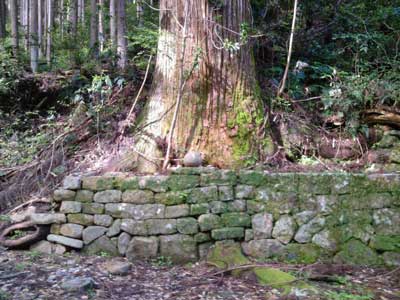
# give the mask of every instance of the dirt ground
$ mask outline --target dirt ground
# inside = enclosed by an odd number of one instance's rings
[[[259,299],[267,300],[290,299],[366,300],[374,299],[385,300],[400,299],[400,269],[389,270],[316,264],[311,266],[275,265],[282,270],[289,270],[299,278],[314,278],[306,281],[308,288],[304,290],[296,289],[285,295],[281,289],[261,285],[251,278],[237,278],[228,273],[221,272],[203,262],[191,265],[181,266],[172,266],[163,258],[147,263],[133,263],[125,275],[111,275],[105,265],[113,265],[116,261],[128,263],[125,259],[100,256],[82,256],[77,254],[61,255],[41,255],[35,252],[25,251],[8,251],[0,248],[0,300],[76,300],[80,299],[117,300],[161,300],[168,299],[185,300],[242,299],[246,300]],[[70,289],[65,288],[65,282],[71,279],[90,283],[86,288]]]

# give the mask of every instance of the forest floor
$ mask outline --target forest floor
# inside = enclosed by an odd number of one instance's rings
[[[289,296],[285,296],[277,289],[260,285],[250,278],[244,279],[221,273],[203,263],[181,266],[170,266],[163,258],[149,263],[132,263],[124,275],[112,275],[109,270],[120,262],[124,265],[130,265],[126,260],[100,256],[81,256],[77,254],[61,255],[42,255],[29,251],[7,251],[0,248],[0,300],[76,300],[80,299],[95,300],[163,300],[167,299],[186,300],[240,299],[247,300],[259,299],[268,300],[301,299],[354,300],[393,300],[400,299],[400,283],[399,268],[391,271],[379,269],[329,266],[320,264],[311,266],[311,269],[340,270],[341,274],[336,274],[340,280],[333,283],[318,281],[308,282],[313,293],[299,291]],[[286,265],[276,265],[282,268]],[[87,288],[78,288],[83,286]]]

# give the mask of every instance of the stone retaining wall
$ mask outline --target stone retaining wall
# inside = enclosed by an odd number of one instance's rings
[[[40,224],[51,224],[51,234],[47,236],[47,241],[92,254],[106,252],[113,255],[122,255],[132,259],[149,259],[161,256],[169,258],[178,263],[193,261],[205,256],[208,250],[214,243],[227,240],[240,241],[244,254],[260,259],[272,258],[300,263],[312,263],[319,260],[371,265],[400,265],[400,175],[319,174],[285,173],[271,174],[260,171],[233,171],[208,168],[178,168],[166,176],[129,176],[125,175],[77,178],[67,177],[62,188],[54,191],[55,214],[34,214],[31,219]]]

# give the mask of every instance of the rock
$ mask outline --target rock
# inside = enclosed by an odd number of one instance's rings
[[[94,217],[92,215],[84,214],[69,214],[67,218],[69,223],[73,223],[82,225],[87,226],[88,226],[92,225],[94,221]]]
[[[194,204],[190,205],[190,214],[191,216],[195,216],[203,214],[207,214],[210,212],[210,208],[208,203],[200,203],[198,204]]]
[[[252,227],[255,239],[263,239],[270,238],[272,233],[273,225],[273,218],[272,214],[266,213],[259,213],[255,215],[254,215],[252,219]]]
[[[233,200],[235,201],[224,202],[228,205],[226,205],[227,209],[227,212],[246,212],[246,201],[244,200]]]
[[[116,256],[118,255],[118,251],[116,245],[107,237],[103,235],[88,245],[85,246],[83,250],[85,254],[86,253],[90,255],[105,253],[106,253],[112,256]]]
[[[202,164],[203,160],[202,155],[200,152],[190,151],[184,156],[183,163],[185,167],[200,167]]]
[[[82,291],[83,290],[93,288],[95,285],[94,280],[90,277],[68,277],[63,280],[61,284],[61,288],[70,292]]]
[[[96,214],[95,216],[94,214],[94,223],[95,225],[107,227],[111,226],[113,222],[113,218],[111,216],[107,215],[100,214]]]
[[[202,231],[208,231],[213,229],[217,229],[222,227],[222,223],[221,219],[218,215],[210,214],[202,214],[198,219],[198,220],[201,232]]]
[[[272,239],[261,239],[257,240],[252,240],[249,242],[242,243],[242,246],[243,252],[247,255],[255,258],[264,259],[280,255],[284,249],[284,247],[279,241]]]
[[[321,251],[320,247],[314,244],[290,244],[285,247],[283,252],[279,256],[283,260],[290,263],[307,264],[312,264],[318,261],[321,256]]]
[[[155,176],[141,176],[139,179],[138,184],[140,189],[146,190],[150,190],[154,192],[159,193],[166,192],[168,189],[168,184],[169,176],[157,175],[153,175]]]
[[[292,217],[291,217],[287,215],[282,215],[276,223],[273,230],[272,235],[272,236],[284,244],[288,244],[292,239],[295,233],[296,229],[296,224]]]
[[[61,225],[59,224],[52,224],[50,227],[50,233],[59,235],[60,233]]]
[[[60,212],[63,213],[80,213],[82,208],[82,204],[80,202],[70,201],[63,201],[60,208]]]
[[[59,244],[55,244],[54,246],[53,244],[53,253],[58,254],[56,255],[61,255],[65,253],[67,251],[66,247],[63,247],[65,246]]]
[[[167,206],[165,209],[165,218],[176,218],[189,216],[189,205],[185,204],[180,204],[182,205]]]
[[[97,192],[94,196],[94,202],[101,203],[116,203],[121,201],[122,196],[122,192],[118,190],[105,190],[107,191]]]
[[[198,223],[196,219],[194,218],[189,218],[181,218],[177,220],[177,229],[179,233],[186,234],[194,234],[198,233]]]
[[[112,225],[108,230],[106,235],[109,237],[113,237],[119,234],[121,230],[121,224],[123,222],[119,219],[118,219],[114,221]]]
[[[294,217],[298,225],[300,226],[306,223],[307,223],[317,215],[318,214],[314,211],[302,211],[304,212],[296,213]]]
[[[147,227],[146,226],[145,221],[140,221],[129,219],[123,219],[120,226],[121,230],[126,232],[132,235],[139,235],[146,236],[148,233]]]
[[[235,171],[231,170],[221,170],[215,169],[217,170],[211,170],[210,172],[202,173],[200,176],[200,180],[201,186],[220,185],[218,186],[227,185],[236,185],[237,179],[237,177]]]
[[[311,240],[314,234],[318,233],[321,229],[322,230],[325,224],[325,219],[320,217],[315,217],[315,218],[300,227],[294,238],[297,242],[302,243],[309,243]]]
[[[208,187],[194,188],[193,188],[187,198],[187,203],[195,204],[211,202],[212,201],[217,201],[218,199],[218,190],[217,186],[206,186]]]
[[[267,179],[264,172],[260,171],[246,170],[240,170],[238,179],[239,183],[252,186],[259,186],[265,184],[267,181]]]
[[[42,225],[55,224],[59,224],[66,223],[66,218],[65,214],[57,213],[35,213],[30,215],[30,220],[35,224]]]
[[[361,242],[357,240],[351,240],[345,244],[341,247],[341,251],[334,257],[334,263],[342,263],[354,265],[369,266],[377,266],[381,264],[381,262],[376,252],[369,248]]]
[[[82,181],[81,181],[80,177],[71,175],[67,176],[66,176],[63,181],[63,187],[64,189],[73,190],[77,190],[81,188]]]
[[[383,253],[382,257],[386,266],[391,267],[400,267],[400,253],[394,252],[387,252]]]
[[[228,211],[228,206],[227,202],[217,201],[213,201],[209,204],[211,212],[214,214],[218,214],[227,213]]]
[[[170,191],[172,192],[163,193],[159,193],[155,194],[155,202],[169,206],[174,205],[184,204],[190,192],[191,191]]]
[[[207,257],[207,262],[221,269],[226,269],[240,266],[249,264],[251,262],[243,254],[241,250],[240,244],[232,242],[219,242],[212,246],[209,250]]]
[[[30,215],[35,213],[36,211],[36,207],[32,206],[28,206],[27,208],[22,211],[12,212],[14,213],[9,214],[10,219],[12,223],[17,223],[25,221],[30,219]]]
[[[60,229],[60,233],[61,235],[73,238],[80,239],[82,236],[83,228],[85,228],[81,225],[69,223],[61,225]]]
[[[245,240],[246,242],[254,239],[254,234],[252,229],[246,229],[245,232]]]
[[[119,253],[123,256],[125,255],[131,239],[131,237],[128,233],[124,232],[119,235],[117,244]]]
[[[385,208],[383,209],[379,209],[374,211],[373,216],[373,223],[376,228],[376,233],[382,235],[400,235],[400,209],[393,209]]]
[[[338,247],[338,243],[335,238],[331,231],[327,230],[329,229],[324,229],[324,230],[314,235],[313,239],[312,237],[312,242],[317,245],[324,249],[334,252],[336,251]]]
[[[167,234],[172,234],[177,232],[177,223],[176,219],[150,219],[145,221],[146,222],[146,226],[148,230],[148,234],[150,235]]]
[[[94,193],[93,191],[85,190],[78,190],[76,193],[75,201],[84,202],[92,202],[94,197]]]
[[[76,193],[77,192],[65,189],[58,189],[54,191],[53,197],[54,201],[59,201],[70,200],[74,200]]]
[[[239,239],[244,237],[244,228],[238,227],[224,227],[226,228],[216,229],[215,229],[211,231],[211,235],[214,240],[222,240],[233,239],[238,238]]]
[[[250,214],[254,214],[262,212],[264,212],[266,209],[265,203],[263,203],[259,201],[251,200],[247,200],[247,212]]]
[[[107,228],[100,226],[90,226],[86,228],[85,228],[82,233],[82,237],[84,242],[84,244],[88,244],[95,240],[106,233],[107,232]]]
[[[144,259],[148,260],[146,259],[156,258],[158,253],[158,244],[159,242],[157,237],[133,237],[129,243],[128,247],[126,251],[126,256],[129,260]]]
[[[298,279],[292,275],[288,273],[282,271],[278,269],[265,267],[258,267],[253,269],[254,274],[255,274],[258,281],[261,285],[265,285],[273,288],[277,288],[290,289],[292,285]]]
[[[82,203],[82,213],[87,214],[103,214],[104,212],[104,204],[96,203]]]
[[[145,204],[154,203],[154,195],[152,191],[134,190],[128,190],[122,193],[122,202],[130,203],[135,204]]]
[[[241,199],[248,199],[253,197],[254,195],[254,187],[250,185],[239,185],[235,187],[235,192],[236,198]]]
[[[123,261],[115,260],[109,260],[111,261],[107,261],[104,265],[105,270],[106,269],[108,273],[115,275],[127,275],[129,272],[131,268],[131,263]]]
[[[145,204],[143,205],[134,205],[130,213],[133,218],[137,220],[156,219],[160,219],[164,218],[165,212],[165,205],[159,204]]]
[[[321,214],[326,215],[330,214],[333,210],[338,201],[338,199],[336,195],[317,195],[316,197],[317,209]]]
[[[114,179],[113,177],[99,176],[89,176],[91,177],[86,177],[82,178],[82,189],[84,189],[94,191],[99,191],[108,190],[112,189],[114,185],[113,183]]]
[[[53,252],[53,244],[47,241],[43,240],[44,241],[40,241],[30,246],[30,250],[45,254],[52,254]]]
[[[231,227],[249,227],[251,224],[251,219],[249,215],[245,213],[237,212],[233,212],[235,213],[228,213],[222,214],[221,219],[224,226]]]
[[[125,203],[109,203],[105,204],[105,214],[111,215],[112,217],[117,218],[132,218],[132,214],[130,213],[134,210],[135,206],[136,205]]]
[[[64,245],[68,247],[76,248],[77,249],[81,249],[83,246],[83,242],[80,240],[75,239],[66,237],[59,235],[57,235],[51,234],[47,236],[47,239],[48,241],[58,243]]]
[[[204,233],[200,232],[202,233],[198,233],[194,235],[194,238],[197,243],[203,243],[211,241],[211,238],[209,233]]]
[[[218,199],[221,201],[229,201],[234,200],[234,194],[233,187],[231,186],[219,186],[218,189]]]
[[[183,263],[192,262],[197,260],[197,250],[196,243],[191,236],[179,234],[172,235],[160,236],[160,254],[165,257],[170,257],[174,263]]]
[[[208,256],[209,252],[209,251],[213,245],[214,244],[210,242],[206,242],[198,245],[199,257],[200,259],[204,259]]]
[[[400,236],[377,235],[376,235],[371,239],[369,246],[374,249],[380,251],[388,251],[399,252],[400,254]]]

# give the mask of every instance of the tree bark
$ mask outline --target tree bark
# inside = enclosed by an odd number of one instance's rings
[[[118,43],[117,47],[118,61],[118,65],[121,70],[125,70],[127,63],[127,50],[126,27],[126,5],[125,0],[118,0],[117,13],[117,33],[118,39],[117,37]]]
[[[18,22],[18,2],[16,1],[11,1],[10,6],[11,29],[11,40],[13,52],[13,56],[17,58],[18,57],[19,41]]]
[[[97,0],[91,0],[90,3],[90,43],[89,45],[91,49],[92,55],[97,58],[98,52],[98,11]]]
[[[71,34],[73,37],[73,39],[75,39],[77,34],[77,30],[78,14],[77,9],[78,11],[78,0],[71,0],[70,3],[70,16],[69,14],[70,22],[70,30]]]
[[[5,38],[6,36],[6,9],[5,0],[0,0],[0,39]]]
[[[99,30],[98,35],[98,41],[101,53],[104,49],[105,36],[104,27],[104,0],[99,0],[99,15],[98,19],[99,23],[98,26]]]
[[[118,0],[110,0],[110,35],[111,45],[112,47],[116,47],[117,45],[117,16],[116,1]]]
[[[31,68],[33,73],[36,73],[38,69],[38,56],[39,52],[38,37],[38,0],[30,0],[30,52]]]
[[[261,102],[258,95],[258,86],[255,75],[251,46],[239,32],[251,21],[251,8],[248,0],[226,0],[223,5],[218,4],[214,5],[208,0],[189,0],[188,29],[186,37],[182,35],[183,28],[185,0],[160,0],[160,28],[157,59],[152,91],[146,110],[146,114],[142,125],[143,130],[136,146],[137,153],[140,153],[137,167],[140,172],[156,172],[160,167],[163,150],[160,146],[171,129],[171,124],[179,90],[179,71],[183,62],[185,87],[182,92],[182,103],[177,118],[172,143],[175,157],[181,158],[190,150],[203,152],[208,163],[221,167],[237,168],[254,161],[259,158],[259,141],[257,129],[262,121]]]
[[[52,54],[52,33],[54,21],[54,10],[53,1],[51,0],[47,0],[47,9],[48,13],[47,22],[47,41],[46,56],[46,60],[49,66],[50,64],[51,66]]]

